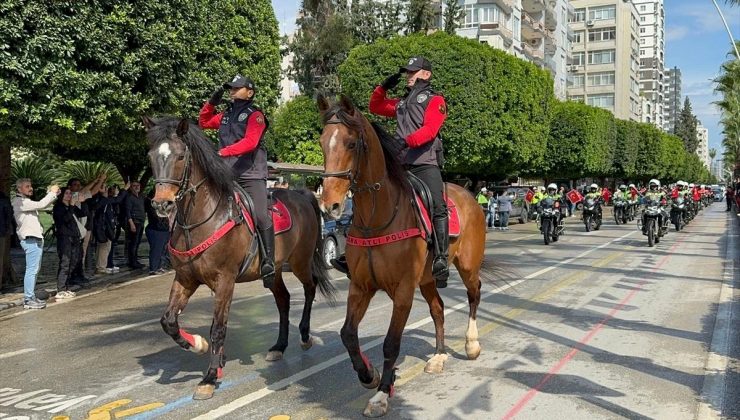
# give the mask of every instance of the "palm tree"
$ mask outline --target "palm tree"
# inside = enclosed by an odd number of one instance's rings
[[[732,59],[721,66],[720,76],[715,80],[716,86],[715,90],[722,95],[722,99],[715,103],[720,109],[722,113],[720,122],[723,127],[722,133],[724,137],[722,143],[725,150],[724,155],[725,160],[734,164],[740,164],[740,62],[734,50],[730,54]],[[733,0],[739,3],[740,0]],[[736,43],[740,46],[740,41]]]

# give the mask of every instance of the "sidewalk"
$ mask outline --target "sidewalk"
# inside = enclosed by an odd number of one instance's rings
[[[141,277],[147,277],[148,271],[148,260],[149,246],[145,237],[141,243],[139,251],[139,261],[146,266],[138,270],[131,270],[126,263],[123,241],[114,247],[115,252],[113,261],[115,265],[120,267],[120,272],[112,274],[98,275],[92,275],[95,270],[95,257],[97,249],[91,244],[89,254],[86,259],[85,270],[85,276],[91,280],[84,288],[75,291],[78,296],[86,295],[92,293],[97,292],[110,286],[122,283]],[[41,265],[36,284],[36,293],[41,298],[52,297],[56,290],[56,277],[58,266],[58,256],[55,245],[50,247],[45,243]],[[21,284],[15,287],[4,291],[0,296],[0,313],[15,308],[22,308],[23,302],[23,289],[22,280],[25,269],[25,256],[21,248],[11,248],[11,263],[17,277],[21,280]]]

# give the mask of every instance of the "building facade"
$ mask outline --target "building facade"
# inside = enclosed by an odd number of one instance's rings
[[[643,101],[641,121],[656,125],[659,129],[664,129],[664,107],[665,99],[664,95],[665,27],[665,17],[663,0],[632,0],[638,12],[640,72],[639,77],[641,94]]]
[[[670,133],[674,133],[675,129],[675,125],[681,110],[682,103],[683,103],[681,91],[681,72],[679,68],[676,67],[664,70],[664,76],[664,97],[665,101],[664,106],[664,130]]]
[[[567,0],[459,0],[466,15],[456,31],[458,35],[477,40],[494,48],[499,49],[549,70],[553,77],[555,95],[560,99],[566,99],[567,73],[567,63],[570,51],[570,34],[567,20],[573,10]]]
[[[698,142],[697,146],[696,153],[699,157],[706,168],[709,170],[711,166],[711,164],[708,152],[709,152],[709,146],[708,129],[698,122],[697,127],[697,136]]]
[[[574,34],[572,45],[572,58],[569,66],[568,99],[585,103],[610,110],[617,118],[636,121],[640,121],[641,109],[639,74],[639,17],[634,4],[630,1],[618,0],[572,0],[571,4],[575,10],[569,26]]]

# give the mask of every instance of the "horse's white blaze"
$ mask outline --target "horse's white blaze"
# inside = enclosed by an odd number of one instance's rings
[[[339,129],[337,128],[336,127],[330,139],[329,144],[329,149],[332,153],[335,148],[337,143],[337,136]]]
[[[159,155],[166,159],[167,158],[171,155],[171,151],[170,147],[168,143],[162,143],[158,149],[158,151]]]

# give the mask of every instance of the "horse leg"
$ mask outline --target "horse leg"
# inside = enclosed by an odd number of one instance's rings
[[[281,360],[288,343],[289,314],[290,302],[290,294],[286,287],[282,276],[282,272],[276,266],[275,279],[275,286],[271,289],[279,312],[279,334],[277,342],[269,350],[265,358],[266,361],[274,361]]]
[[[197,354],[203,354],[208,351],[208,343],[202,336],[195,334],[189,334],[184,330],[179,328],[178,319],[180,314],[185,307],[189,299],[198,287],[199,283],[190,281],[186,281],[182,276],[176,275],[172,285],[168,304],[160,321],[163,330],[179,345],[185,350],[189,350]]]
[[[224,345],[226,336],[228,316],[233,296],[234,284],[233,277],[227,277],[218,272],[217,277],[215,282],[216,286],[215,294],[214,315],[210,332],[212,349],[210,357],[210,361],[208,369],[202,381],[198,384],[193,399],[198,400],[210,399],[215,391],[216,381],[223,376],[223,368],[225,364]]]
[[[376,394],[369,401],[363,413],[366,417],[380,417],[386,415],[389,408],[389,398],[394,396],[395,366],[399,353],[402,334],[409,316],[413,299],[414,289],[412,286],[410,290],[396,291],[393,297],[394,306],[390,326],[383,345],[384,361],[382,378]]]
[[[468,326],[466,332],[466,343],[465,348],[468,359],[473,360],[477,359],[481,352],[481,347],[478,339],[477,318],[477,310],[480,303],[481,295],[481,283],[479,275],[479,269],[480,263],[475,269],[467,269],[460,264],[456,267],[467,289],[467,293],[469,304],[469,315]]]
[[[299,330],[301,338],[301,347],[303,350],[307,350],[311,348],[313,344],[313,340],[310,334],[310,326],[312,306],[316,295],[316,285],[310,271],[309,266],[304,269],[298,270],[294,269],[294,273],[300,280],[303,286],[305,301],[301,320],[299,324]]]
[[[357,373],[359,379],[363,387],[370,389],[377,388],[380,382],[380,375],[360,349],[358,334],[358,326],[365,314],[371,299],[375,295],[375,290],[367,291],[360,289],[354,282],[350,282],[347,301],[347,312],[344,324],[340,331],[341,338],[344,345],[347,350],[354,369]]]
[[[426,373],[441,373],[448,356],[445,350],[444,339],[444,304],[439,294],[433,279],[430,277],[429,281],[423,279],[420,288],[422,294],[429,306],[431,315],[434,322],[436,343],[435,355],[430,358],[424,369]]]

